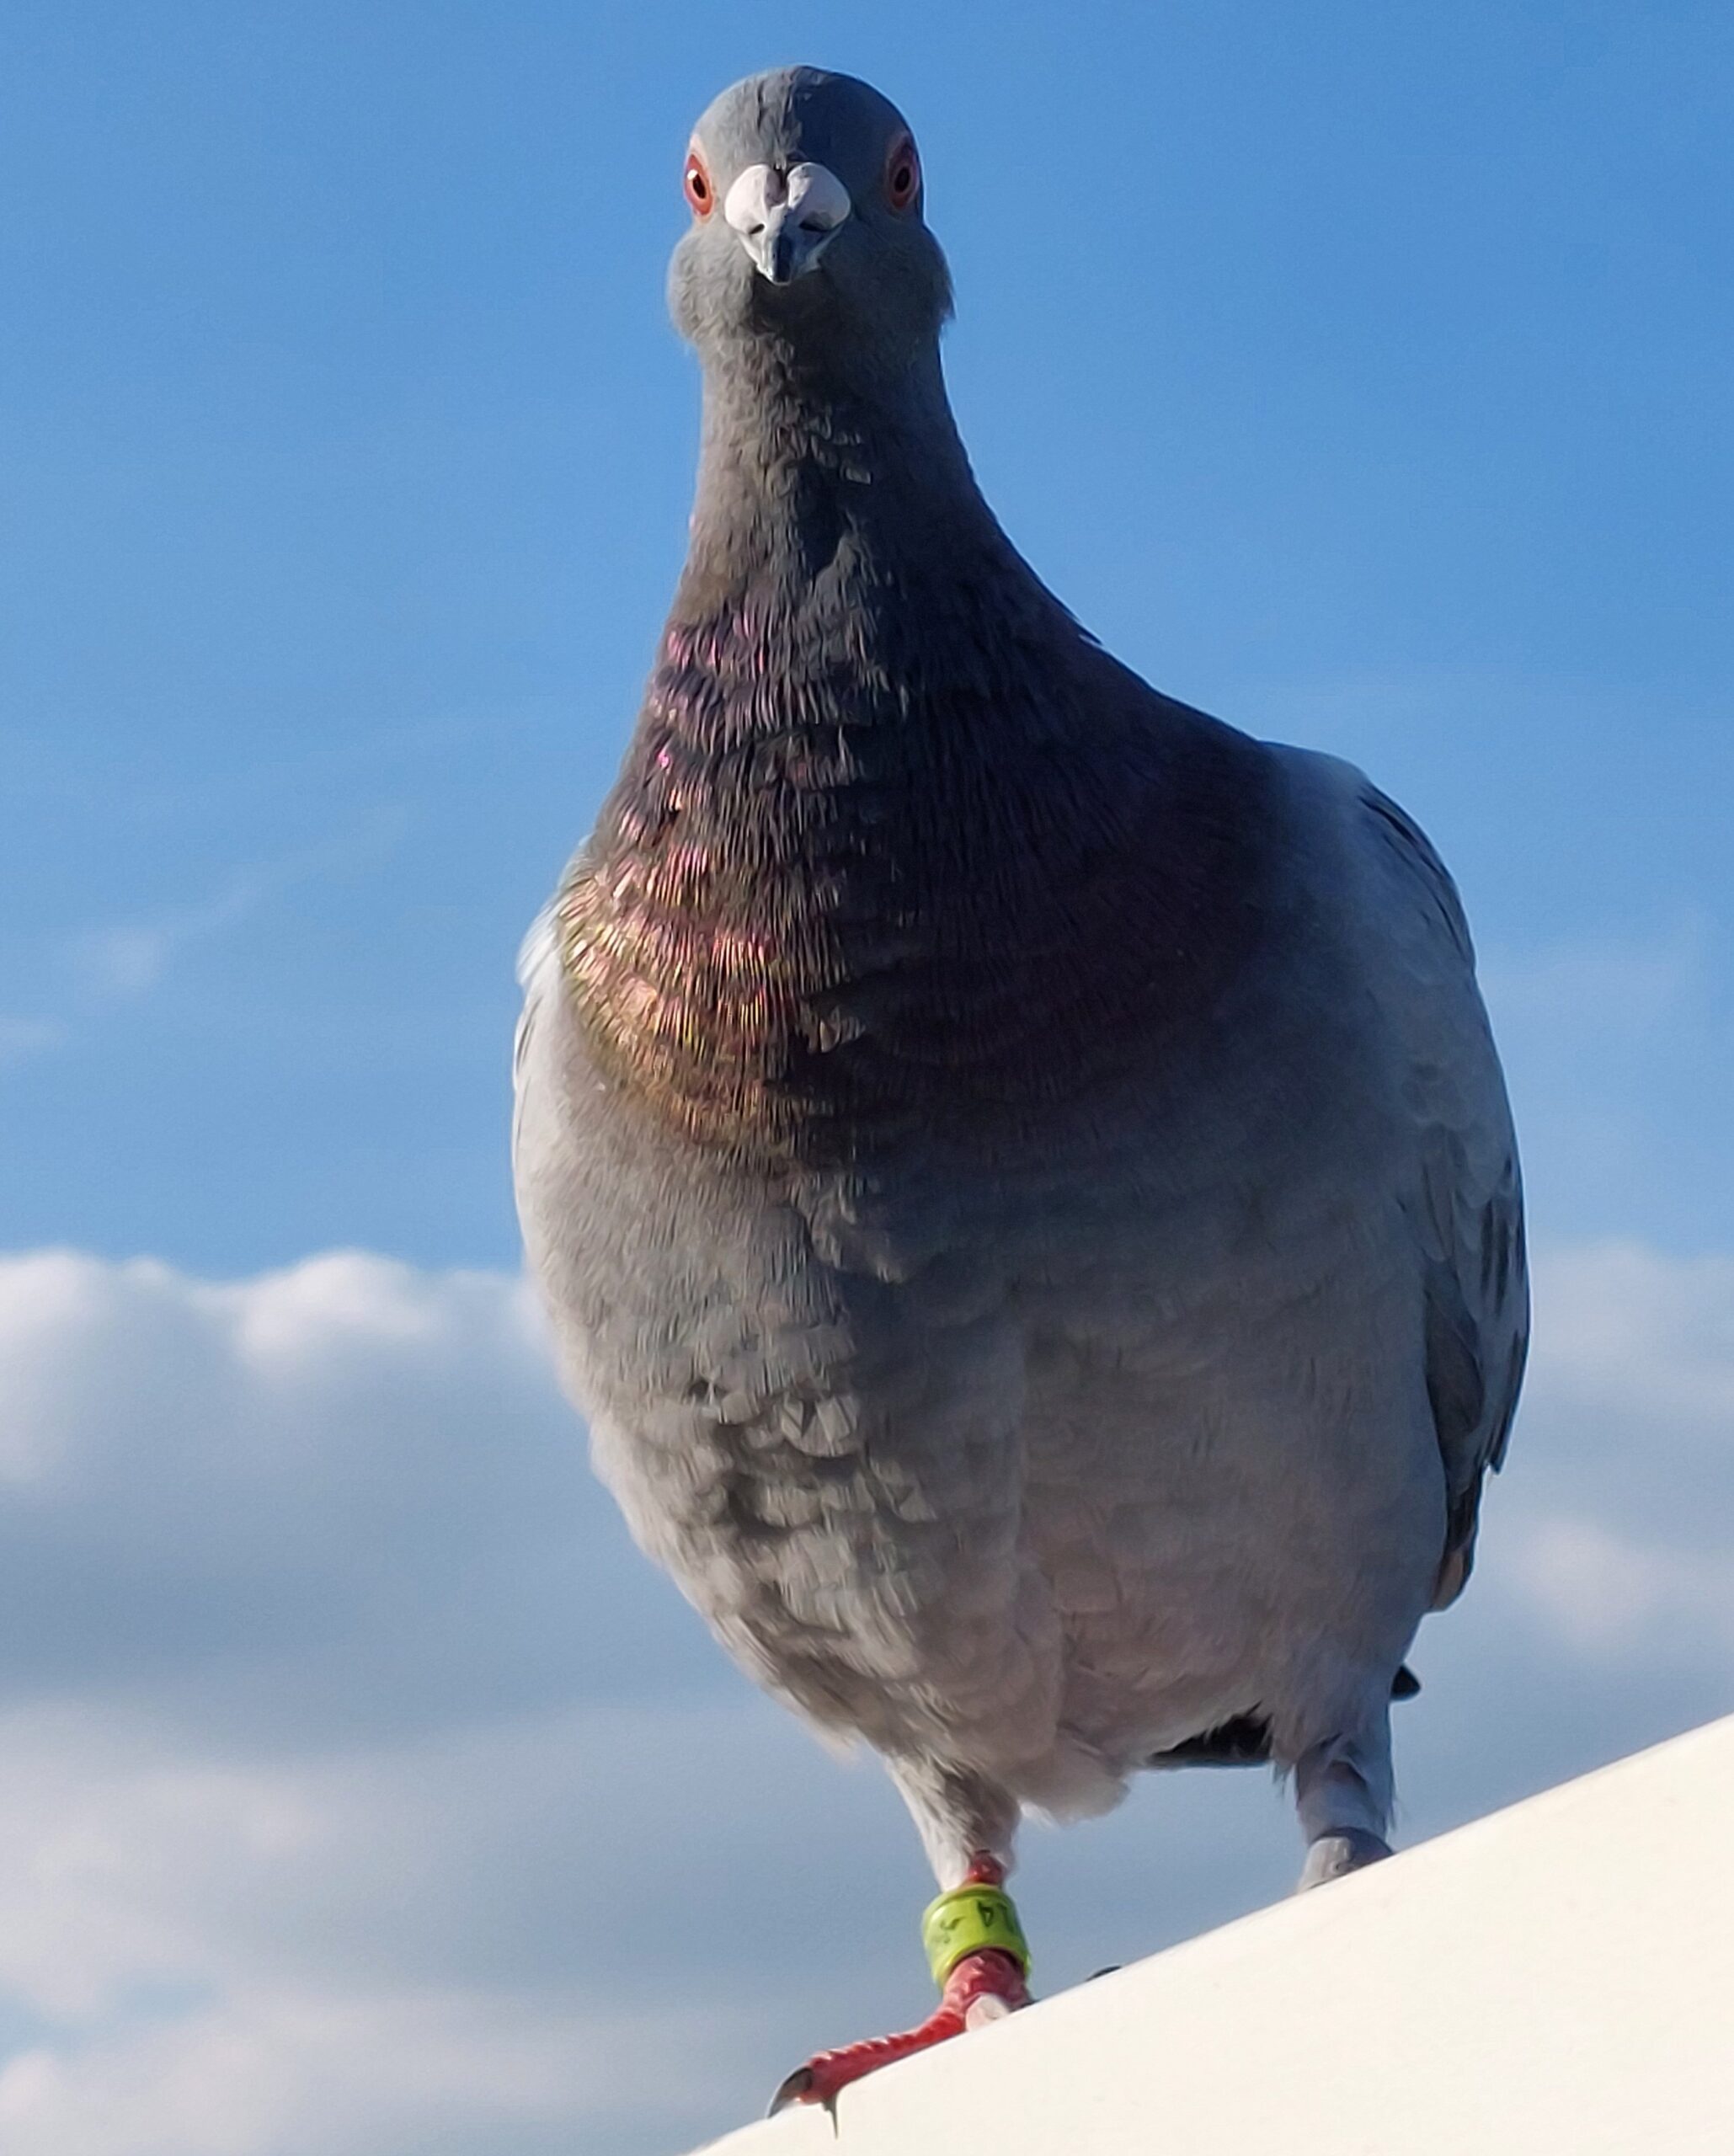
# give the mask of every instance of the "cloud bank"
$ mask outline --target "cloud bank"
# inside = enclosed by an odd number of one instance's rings
[[[584,1468],[582,1435],[552,1389],[536,1321],[517,1282],[339,1252],[244,1282],[204,1283],[158,1264],[41,1251],[0,1262],[0,2132],[11,2156],[526,2156],[674,2151],[739,2120],[806,2050],[911,2017],[926,2005],[913,1923],[928,1887],[911,1833],[877,1772],[831,1759],[728,1670],[672,1591],[645,1568]],[[1612,1243],[1551,1251],[1540,1265],[1537,1364],[1508,1472],[1491,1494],[1478,1576],[1460,1609],[1426,1628],[1415,1657],[1427,1687],[1399,1725],[1407,1834],[1413,1839],[1734,1705],[1734,1262]],[[1102,1826],[1028,1837],[1021,1895],[1050,1988],[1285,1892],[1298,1853],[1283,1803],[1259,1775],[1164,1778]],[[826,1907],[848,1913],[837,1938],[814,1922]]]

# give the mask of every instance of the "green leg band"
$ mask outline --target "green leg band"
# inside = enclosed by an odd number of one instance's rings
[[[935,1982],[942,1988],[952,1968],[964,1956],[984,1948],[994,1948],[1016,1959],[1027,1977],[1030,1969],[1031,1954],[1011,1899],[1000,1888],[984,1885],[967,1885],[941,1894],[926,1909],[922,1919],[922,1939]]]

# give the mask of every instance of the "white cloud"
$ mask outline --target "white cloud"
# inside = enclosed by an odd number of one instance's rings
[[[119,1265],[51,1251],[0,1262],[0,1482],[13,1500],[0,1512],[0,1704],[42,1694],[141,1696],[193,1721],[419,1720],[539,1696],[609,1694],[679,1663],[687,1629],[680,1609],[651,1618],[630,1676],[616,1668],[604,1636],[622,1579],[638,1565],[609,1519],[586,1565],[574,1569],[574,1523],[599,1516],[574,1421],[554,1392],[529,1304],[516,1284],[489,1275],[422,1273],[376,1257],[341,1252],[241,1283],[195,1283],[150,1260]]]
[[[0,1015],[0,1071],[13,1068],[62,1046],[67,1037],[67,1028],[61,1020]]]
[[[1496,1491],[1508,1546],[1504,1590],[1526,1600],[1538,1621],[1576,1656],[1632,1671],[1728,1668],[1734,1637],[1734,1261],[1720,1255],[1673,1259],[1630,1241],[1612,1240],[1548,1253],[1539,1272],[1537,1348],[1530,1398],[1507,1490]]]
[[[1647,1662],[1657,1635],[1688,1627],[1708,1652],[1725,1653],[1734,1648],[1734,1581],[1726,1554],[1699,1555],[1621,1534],[1594,1519],[1565,1517],[1546,1520],[1525,1540],[1524,1591],[1561,1637],[1584,1652],[1619,1658],[1635,1667]]]
[[[123,924],[83,933],[72,946],[75,962],[83,988],[99,999],[128,998],[145,994],[159,983],[179,943],[197,929],[184,918],[177,921]]]
[[[736,2032],[728,2014],[589,2012],[554,1995],[520,1998],[482,1993],[359,1994],[264,1988],[68,2052],[43,2044],[18,2053],[0,2073],[0,2133],[11,2156],[246,2156],[294,2145],[331,2156],[376,2156],[382,2144],[457,2155],[483,2147],[571,2148],[574,2120],[603,2121],[695,2105]]]
[[[1638,1219],[1664,1225],[1659,1232],[1695,1240],[1715,1218],[1712,1200],[1726,1166],[1721,1106],[1734,1043],[1727,942],[1721,924],[1700,910],[1683,909],[1642,927],[1527,946],[1484,942],[1481,974],[1514,1101],[1536,1215],[1589,1234]]]
[[[1484,990],[1503,1032],[1507,1025],[1531,1028],[1550,1043],[1568,1043],[1583,1036],[1636,1039],[1650,1034],[1710,995],[1715,975],[1714,940],[1710,922],[1702,915],[1688,915],[1651,933],[1573,940],[1528,949],[1503,949],[1483,952],[1480,971]]]
[[[1537,1356],[1549,1413],[1618,1414],[1616,1444],[1624,1446],[1632,1420],[1655,1436],[1690,1441],[1721,1454],[1734,1439],[1734,1258],[1717,1254],[1670,1259],[1631,1240],[1609,1239],[1547,1254],[1540,1274]]]
[[[157,988],[174,960],[187,949],[241,926],[270,898],[314,873],[324,853],[246,871],[204,901],[163,910],[147,919],[122,921],[84,931],[73,939],[71,948],[75,971],[87,997],[99,1004],[137,998]]]
[[[157,909],[147,915],[98,923],[56,940],[67,1013],[88,1020],[151,995],[187,953],[243,927],[270,903],[301,884],[373,867],[395,850],[408,827],[409,817],[403,808],[389,805],[311,846],[241,870],[204,898]],[[44,1017],[0,1017],[0,1071],[73,1042],[76,1029],[69,1014]]]
[[[517,1283],[340,1252],[245,1282],[200,1283],[163,1265],[43,1251],[0,1262],[0,2142],[21,2156],[528,2156],[606,2145],[612,2156],[676,2148],[743,2117],[805,2049],[913,2015],[923,2004],[913,1924],[927,1887],[913,1838],[878,1774],[838,1764],[727,1670],[672,1592],[642,1566],[583,1467],[581,1436],[549,1381],[536,1323]],[[1481,1571],[1460,1611],[1424,1631],[1417,1657],[1427,1690],[1399,1721],[1411,1833],[1427,1832],[1731,1705],[1734,1263],[1609,1242],[1545,1257],[1534,1386],[1507,1475],[1490,1492]],[[1101,1827],[1032,1837],[1022,1892],[1052,1985],[1283,1892],[1295,1856],[1283,1805],[1259,1776],[1166,1777]]]

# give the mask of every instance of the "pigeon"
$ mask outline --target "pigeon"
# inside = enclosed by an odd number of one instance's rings
[[[1514,1132],[1457,889],[1417,824],[1347,762],[1258,740],[1150,687],[1091,637],[1016,552],[979,491],[947,402],[939,351],[952,295],[910,125],[867,83],[804,66],[753,76],[717,98],[691,136],[670,305],[703,366],[702,444],[688,552],[616,783],[525,947],[513,1152],[526,1250],[597,1466],[632,1530],[749,1673],[830,1739],[877,1749],[914,1817],[941,1891],[922,1922],[940,2004],[904,2033],[817,2053],[784,2083],[778,2100],[829,2104],[858,2075],[1025,2004],[1030,1953],[1006,1884],[1021,1817],[1102,1813],[1140,1769],[1267,1761],[1291,1780],[1310,1887],[1389,1854],[1391,1700],[1422,1616],[1453,1601],[1470,1573],[1484,1474],[1502,1462],[1529,1329],[1523,1210]]]

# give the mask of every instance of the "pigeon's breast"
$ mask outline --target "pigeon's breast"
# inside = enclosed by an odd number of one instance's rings
[[[979,1135],[1016,1123],[1036,1131],[1051,1106],[1136,1070],[1170,1032],[1205,1008],[1255,934],[1256,847],[1249,839],[1248,773],[1220,768],[1238,738],[1216,728],[1184,754],[1132,715],[1072,739],[1030,713],[1028,683],[995,696],[991,681],[926,690],[792,667],[671,634],[620,778],[558,902],[563,965],[597,1067],[654,1114],[707,1145],[803,1163],[844,1160],[915,1129]]]

